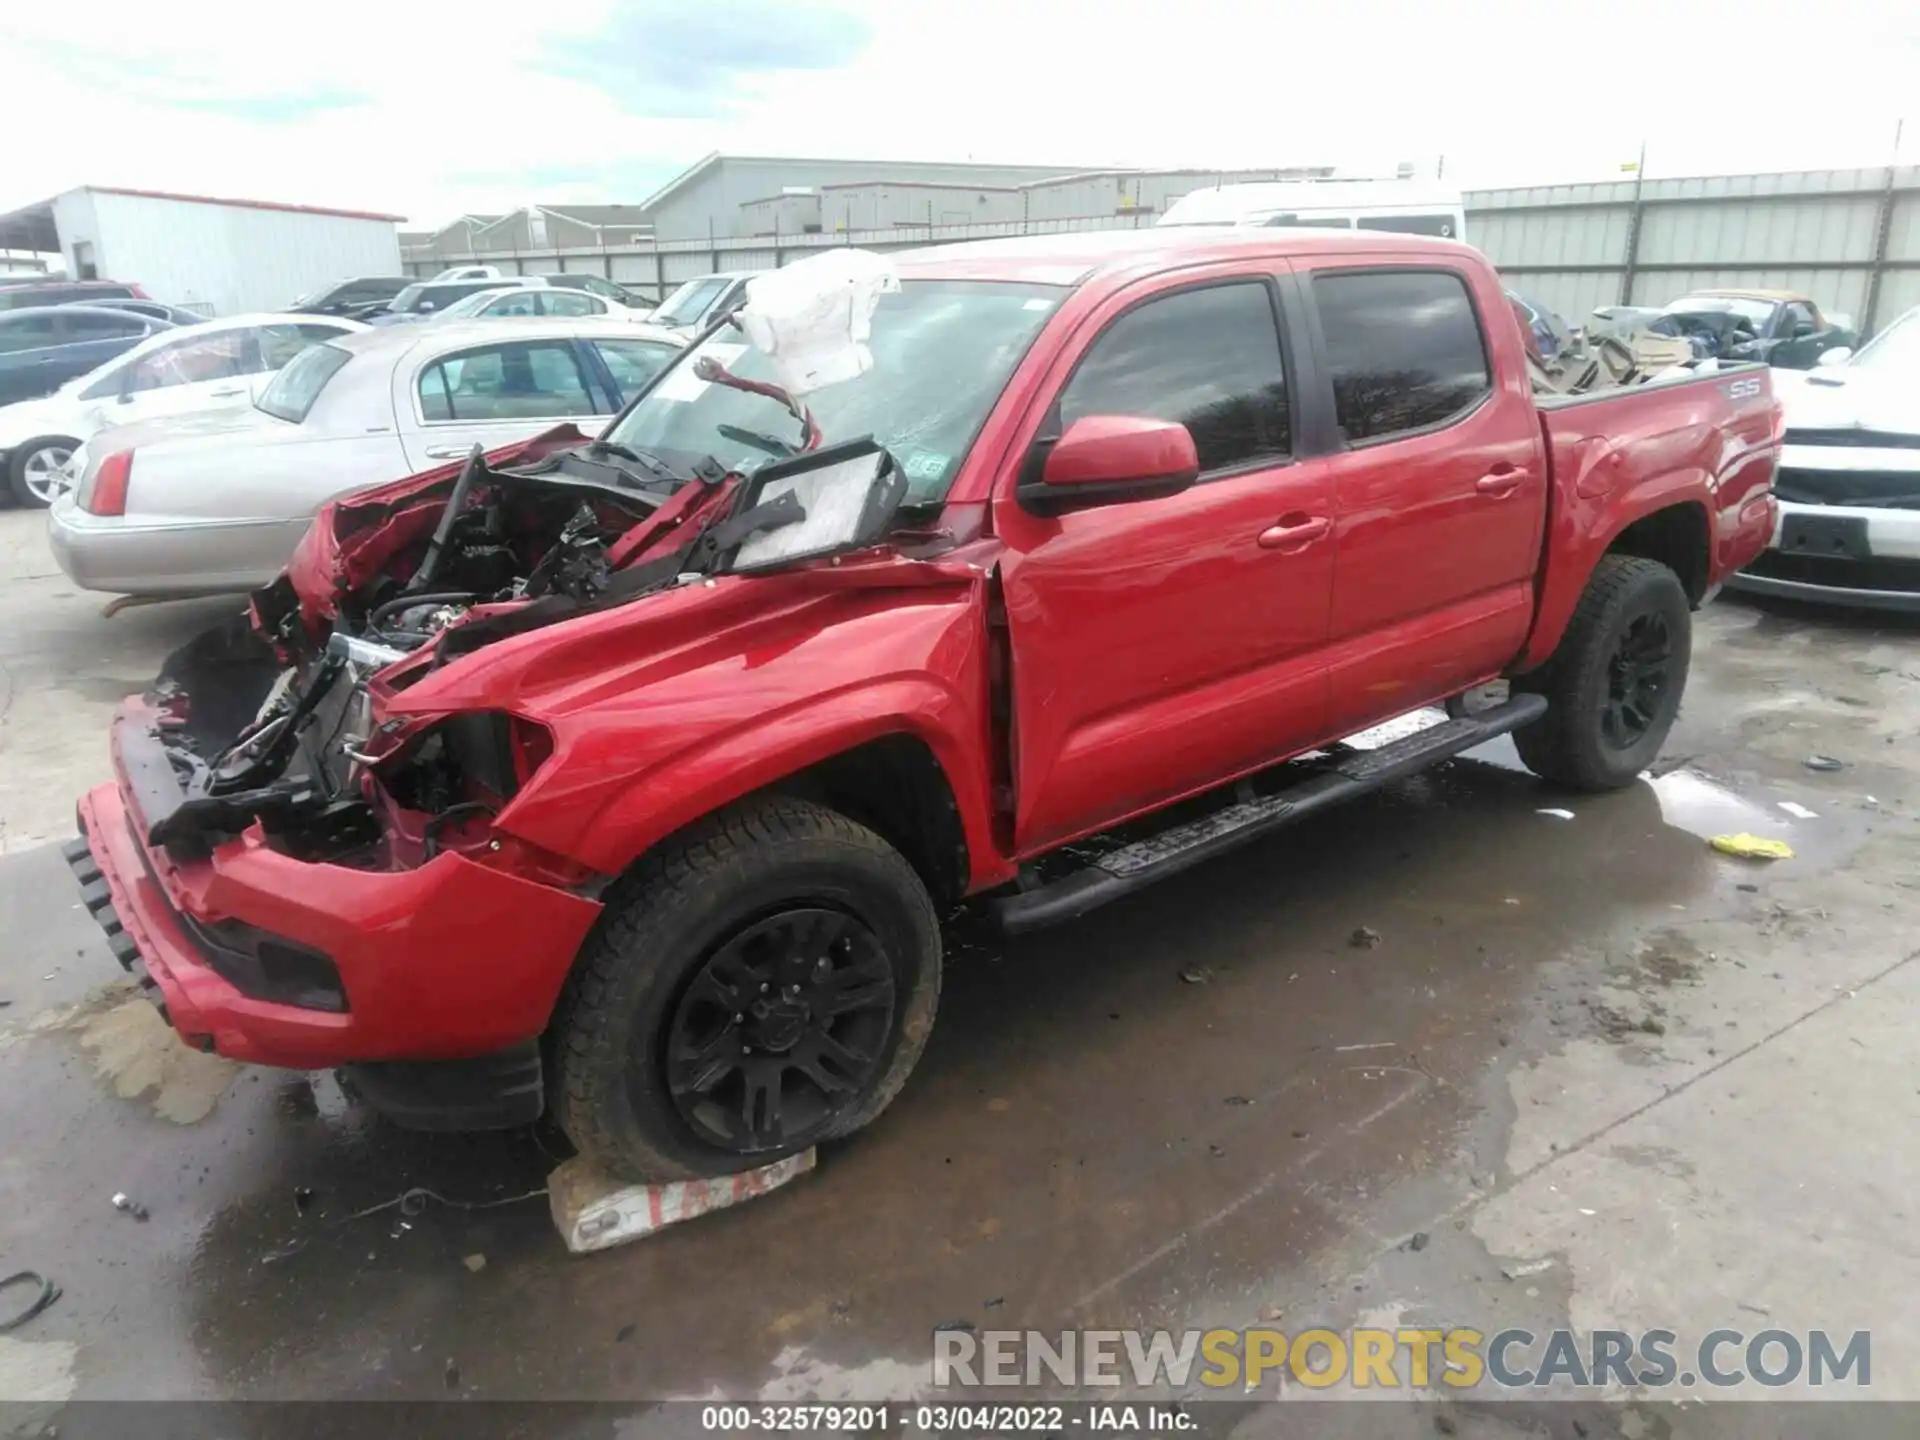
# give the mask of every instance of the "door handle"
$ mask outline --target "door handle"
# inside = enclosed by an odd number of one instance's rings
[[[1519,488],[1524,477],[1518,470],[1497,471],[1481,476],[1475,483],[1475,488],[1480,493],[1497,498],[1501,498],[1511,494]]]
[[[1290,549],[1303,546],[1326,536],[1332,529],[1330,518],[1322,516],[1311,517],[1303,514],[1293,514],[1283,517],[1278,523],[1261,532],[1257,538],[1258,546],[1267,549]]]
[[[428,458],[443,460],[466,457],[470,452],[472,447],[452,444],[441,444],[426,447],[423,453]]]

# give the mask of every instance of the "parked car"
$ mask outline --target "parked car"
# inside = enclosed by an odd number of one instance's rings
[[[128,283],[99,280],[53,280],[35,277],[29,283],[0,286],[0,312],[16,309],[88,303],[104,299],[147,299],[140,286]]]
[[[0,312],[0,406],[48,395],[68,381],[87,372],[152,335],[174,328],[168,322],[115,309],[75,304]]]
[[[502,273],[497,267],[489,264],[469,264],[446,268],[431,277],[427,283],[439,283],[475,280],[488,280],[500,278]]]
[[[703,276],[685,282],[645,317],[651,323],[672,329],[691,339],[707,326],[744,302],[746,284],[757,272],[725,272]]]
[[[1682,336],[1694,341],[1696,355],[1734,360],[1756,360],[1784,369],[1809,369],[1825,349],[1858,344],[1857,334],[1828,320],[1810,298],[1793,292],[1760,290],[1709,290],[1690,293],[1668,304],[1647,326],[1656,333]]]
[[[351,317],[364,308],[385,305],[415,281],[409,276],[370,276],[344,280],[302,296],[287,307],[294,312]]]
[[[677,342],[635,335],[633,326],[612,320],[536,321],[508,326],[495,322],[368,331],[331,339],[297,354],[247,409],[178,417],[103,431],[75,453],[70,468],[78,488],[55,498],[49,522],[54,555],[81,588],[135,596],[198,593],[262,585],[276,574],[320,505],[340,492],[464,456],[476,442],[492,450],[566,422],[592,432],[679,351]]]
[[[188,326],[203,323],[209,317],[194,311],[152,300],[136,299],[104,298],[90,303],[98,307],[123,311],[166,321],[175,326]]]
[[[716,331],[588,445],[565,433],[344,498],[327,508],[245,623],[203,637],[113,723],[116,780],[86,794],[70,858],[87,904],[187,1042],[257,1064],[347,1068],[370,1103],[415,1125],[490,1127],[530,1120],[549,1098],[578,1149],[613,1174],[664,1180],[744,1170],[862,1127],[896,1096],[926,1042],[938,1004],[942,915],[965,896],[1011,931],[1062,920],[1505,732],[1537,774],[1583,790],[1631,786],[1666,738],[1687,678],[1691,608],[1767,541],[1779,408],[1758,365],[1545,404],[1531,397],[1520,331],[1488,261],[1455,241],[1297,229],[1159,229],[942,246],[862,263],[877,304],[863,349],[809,334],[809,395],[782,392],[770,354]],[[1382,748],[1328,752],[1335,739],[1452,698],[1461,714]],[[782,272],[784,301],[847,293],[856,256],[831,251]],[[786,356],[780,313],[773,300],[750,318]],[[1489,710],[1462,700],[1501,675],[1514,693]],[[129,483],[111,459],[92,480],[94,503]],[[1604,487],[1566,457],[1608,456]]]
[[[105,428],[198,411],[248,405],[261,376],[277,371],[306,345],[367,328],[352,321],[259,313],[201,322],[188,329],[163,330],[42,398],[0,407],[0,472],[16,504],[43,506],[50,503],[76,448]]]
[[[550,287],[585,290],[624,308],[645,310],[653,308],[638,295],[617,283],[596,275],[577,273],[557,273],[540,276]]]
[[[1785,446],[1775,480],[1781,520],[1767,550],[1728,582],[1731,588],[1769,595],[1887,609],[1920,610],[1920,306],[1901,315],[1856,353],[1838,347],[1824,352],[1817,368],[1784,387]]]
[[[516,288],[544,288],[545,282],[535,277],[496,277],[453,281],[428,281],[411,283],[382,308],[371,313],[358,312],[370,325],[385,326],[416,323],[430,318],[439,311],[466,297],[486,290]]]
[[[470,319],[502,318],[607,316],[638,321],[640,314],[587,291],[567,288],[522,286],[478,291],[439,310],[431,318],[434,323],[447,323]],[[669,336],[674,333],[660,327],[652,327]]]

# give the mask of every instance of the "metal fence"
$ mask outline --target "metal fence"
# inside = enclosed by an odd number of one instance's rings
[[[1152,222],[1149,215],[1117,215],[940,226],[903,226],[876,230],[650,242],[618,247],[485,252],[456,257],[426,256],[405,259],[405,272],[419,278],[463,265],[492,264],[506,274],[596,273],[656,302],[684,281],[713,272],[773,269],[813,251],[842,245],[890,252],[957,241],[1020,235],[1138,228]]]
[[[1600,305],[1660,305],[1694,288],[1765,288],[1805,292],[1827,311],[1848,315],[1866,335],[1920,301],[1920,166],[1669,179],[1472,192],[1466,198],[1468,235],[1518,288],[1576,322]]]
[[[1663,303],[1691,289],[1713,287],[1803,290],[1829,311],[1849,316],[1865,335],[1920,301],[1920,167],[1879,168],[1616,182],[1470,192],[1466,197],[1467,239],[1482,249],[1517,287],[1577,323],[1598,305]],[[1135,228],[1153,222],[1150,212],[860,231],[646,242],[614,248],[477,253],[462,261],[495,264],[508,275],[584,271],[600,274],[657,301],[685,279],[716,271],[771,269],[816,249],[848,244],[882,251],[1006,235]],[[409,273],[427,276],[455,262],[436,256],[408,260]]]

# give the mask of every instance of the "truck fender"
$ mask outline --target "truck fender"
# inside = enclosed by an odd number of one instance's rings
[[[1522,654],[1512,668],[1516,673],[1534,669],[1552,656],[1600,559],[1615,547],[1628,530],[1653,514],[1687,504],[1697,511],[1706,548],[1699,557],[1698,573],[1704,575],[1711,566],[1715,511],[1713,486],[1705,471],[1691,468],[1676,469],[1654,481],[1639,484],[1627,495],[1616,495],[1604,478],[1619,466],[1605,463],[1610,451],[1595,455],[1593,466],[1584,470],[1574,488],[1575,500],[1553,522],[1534,625]],[[1686,566],[1674,566],[1684,579],[1690,572]],[[1655,554],[1650,557],[1671,562],[1667,556]]]
[[[925,743],[943,772],[955,800],[973,871],[968,888],[1008,878],[1012,867],[999,856],[990,825],[989,777],[975,758],[988,752],[984,715],[953,692],[925,678],[893,678],[813,698],[797,706],[763,715],[746,725],[664,758],[614,791],[585,828],[573,856],[602,874],[618,874],[666,837],[732,803],[863,744],[889,736],[906,734]]]

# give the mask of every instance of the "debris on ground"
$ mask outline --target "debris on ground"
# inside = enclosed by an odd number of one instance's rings
[[[1182,969],[1179,973],[1179,979],[1184,983],[1194,985],[1207,984],[1213,976],[1210,968],[1205,966],[1190,966]]]
[[[443,1373],[443,1381],[445,1388],[450,1391],[459,1389],[460,1383],[460,1370],[453,1358],[447,1358]]]
[[[1641,1032],[1656,1035],[1665,1035],[1665,1025],[1653,1016],[1647,1016],[1639,1023],[1638,1028]]]
[[[1510,1281],[1514,1281],[1543,1273],[1552,1268],[1555,1262],[1549,1257],[1533,1261],[1503,1267],[1502,1272],[1503,1276]]]
[[[564,1162],[549,1175],[547,1193],[553,1220],[572,1253],[597,1251],[638,1239],[671,1225],[769,1193],[815,1168],[816,1151],[811,1148],[750,1171],[708,1179],[650,1184],[627,1182],[602,1173],[579,1156]]]
[[[1255,1102],[1249,1097],[1237,1094],[1225,1097],[1223,1103],[1230,1107],[1243,1107],[1250,1106]]]
[[[956,1319],[942,1322],[934,1326],[934,1333],[952,1332],[971,1333],[976,1332],[976,1326],[971,1321],[963,1319]]]
[[[1004,1304],[1004,1297],[994,1297],[988,1299],[983,1302],[983,1308],[988,1309],[998,1308]]]
[[[1280,1320],[1284,1313],[1280,1307],[1269,1305],[1262,1308],[1259,1314],[1259,1319],[1264,1322],[1274,1322]]]
[[[1779,801],[1778,808],[1797,819],[1810,819],[1817,818],[1816,812],[1794,801]]]
[[[0,1315],[0,1332],[7,1332],[23,1326],[51,1306],[62,1294],[58,1285],[34,1271],[22,1270],[0,1280],[0,1291],[5,1291],[19,1285],[33,1285],[38,1287],[35,1297],[20,1311],[11,1315]]]
[[[1210,1143],[1208,1147],[1209,1155],[1215,1158],[1223,1158],[1226,1154],[1225,1148],[1216,1143]]]
[[[486,1256],[480,1252],[464,1256],[462,1263],[469,1272],[478,1273],[486,1267],[487,1261]]]
[[[1741,858],[1770,860],[1794,858],[1794,851],[1786,842],[1745,832],[1712,837],[1709,843],[1715,850]]]
[[[293,1200],[297,1214],[305,1215],[315,1199],[315,1192],[311,1187],[303,1186],[295,1186],[293,1193]]]
[[[1450,1435],[1457,1433],[1457,1427],[1455,1422],[1447,1413],[1441,1412],[1434,1415],[1434,1427],[1439,1433]]]
[[[1335,1047],[1335,1053],[1342,1053],[1393,1047],[1396,1042],[1382,1041],[1350,1044]]]
[[[1844,762],[1834,757],[1820,754],[1808,755],[1803,764],[1808,770],[1825,773],[1836,772],[1844,768]]]
[[[117,1193],[113,1195],[111,1203],[115,1209],[127,1214],[138,1221],[146,1221],[149,1217],[149,1212],[144,1206],[124,1193]]]
[[[632,1340],[637,1332],[637,1325],[633,1323],[626,1323],[620,1327],[615,1336],[616,1343],[624,1343]]]
[[[1351,947],[1370,949],[1378,946],[1382,940],[1381,933],[1365,925],[1355,928],[1349,937],[1348,943]]]
[[[1417,1253],[1425,1249],[1431,1240],[1428,1232],[1416,1232],[1399,1247],[1404,1250]]]
[[[1541,808],[1536,810],[1537,814],[1570,821],[1576,817],[1573,811],[1562,808]]]

